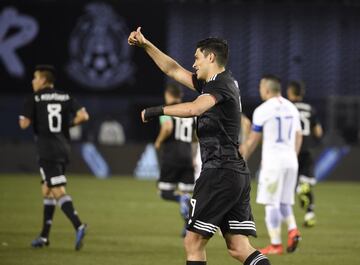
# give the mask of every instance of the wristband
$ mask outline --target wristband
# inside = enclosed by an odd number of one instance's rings
[[[148,121],[154,118],[159,116],[164,115],[163,106],[158,106],[154,107],[150,107],[145,109],[144,117],[145,121]]]

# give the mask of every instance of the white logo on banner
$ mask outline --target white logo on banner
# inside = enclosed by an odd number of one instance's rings
[[[153,144],[147,144],[143,153],[142,153],[134,171],[134,176],[139,179],[158,179],[160,174],[159,166],[158,162],[157,155],[155,148]]]
[[[129,32],[122,18],[118,16],[111,6],[103,3],[92,3],[85,6],[86,14],[79,18],[78,22],[70,38],[69,48],[71,59],[67,69],[68,74],[76,81],[85,86],[96,90],[109,89],[131,79],[133,72],[133,67],[130,61],[131,50],[127,42],[127,33]]]
[[[11,76],[20,78],[25,76],[25,68],[22,62],[19,57],[16,53],[16,49],[25,45],[32,41],[36,36],[38,32],[38,24],[35,19],[29,16],[20,14],[18,12],[15,8],[11,7],[6,7],[0,14],[0,60],[2,60],[7,70]],[[13,33],[9,32],[14,29]]]

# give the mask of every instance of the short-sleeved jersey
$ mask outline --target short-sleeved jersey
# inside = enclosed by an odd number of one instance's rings
[[[50,88],[45,88],[35,93],[25,101],[24,108],[21,115],[28,118],[32,121],[39,157],[42,160],[62,162],[68,162],[69,153],[70,151],[69,138],[69,130],[72,119],[78,110],[82,108],[73,97],[66,93]]]
[[[318,118],[316,110],[309,104],[304,102],[294,102],[294,104],[297,108],[300,114],[300,117],[303,135],[303,141],[301,149],[300,153],[301,152],[306,152],[310,150],[312,146],[316,143],[316,139],[313,134],[314,128],[317,124],[321,124]]]
[[[193,77],[193,83],[196,90],[202,94],[208,94],[214,97],[216,104],[197,118],[197,134],[199,139],[202,164],[202,169],[213,168],[226,168],[240,172],[249,172],[245,162],[238,151],[238,141],[240,129],[241,109],[241,104],[239,88],[230,71],[225,71],[214,76],[207,82],[203,82],[197,79],[195,75]]]
[[[167,121],[171,121],[173,125],[173,129],[170,135],[164,141],[161,146],[160,159],[161,166],[165,164],[178,167],[193,167],[192,154],[192,147],[191,145],[195,130],[196,123],[195,118],[184,118],[165,116],[160,116],[160,124]]]
[[[295,146],[296,138],[296,132],[301,130],[300,115],[295,105],[288,100],[282,97],[273,97],[265,102],[255,109],[253,116],[253,125],[252,130],[263,133],[262,152],[262,166],[268,168],[276,168],[297,167],[298,164]]]

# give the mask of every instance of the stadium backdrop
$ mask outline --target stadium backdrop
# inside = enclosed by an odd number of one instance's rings
[[[144,106],[162,103],[162,88],[167,80],[140,49],[131,49],[126,43],[128,32],[141,24],[143,30],[160,48],[165,50],[187,67],[191,69],[194,45],[198,39],[209,36],[220,36],[227,39],[231,48],[231,58],[229,65],[239,82],[242,92],[245,111],[250,117],[252,109],[259,103],[257,84],[262,74],[271,72],[282,77],[284,85],[290,79],[301,79],[306,81],[308,89],[307,100],[317,105],[323,122],[327,127],[327,96],[359,96],[360,71],[360,34],[356,34],[360,26],[359,7],[308,5],[276,5],[226,4],[218,5],[147,3],[111,1],[6,1],[0,2],[0,68],[0,119],[5,126],[1,126],[0,137],[3,148],[17,140],[31,140],[31,134],[19,132],[17,125],[17,116],[22,104],[23,97],[31,92],[32,69],[36,64],[45,63],[54,64],[58,70],[58,87],[73,92],[92,114],[92,121],[84,130],[82,139],[97,143],[99,127],[105,120],[115,120],[122,124],[127,144],[154,140],[157,129],[156,123],[145,127],[139,122],[138,113]],[[336,118],[357,133],[359,126],[350,115]],[[187,98],[192,98],[194,94],[186,94]]]

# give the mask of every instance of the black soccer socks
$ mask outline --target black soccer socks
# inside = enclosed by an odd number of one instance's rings
[[[160,195],[162,199],[170,201],[179,202],[180,200],[180,195],[176,194],[175,190],[160,190]]]
[[[266,256],[262,254],[258,251],[256,250],[248,257],[244,263],[244,265],[270,265],[270,262]]]
[[[74,208],[71,197],[69,195],[65,195],[59,199],[58,202],[62,210],[71,222],[76,230],[82,225],[82,224]]]
[[[205,265],[208,263],[205,261],[186,261],[186,265]]]
[[[52,223],[53,217],[55,210],[56,204],[56,200],[52,198],[44,198],[44,202],[43,200],[44,205],[43,220],[43,225],[40,237],[48,239],[50,231]]]

